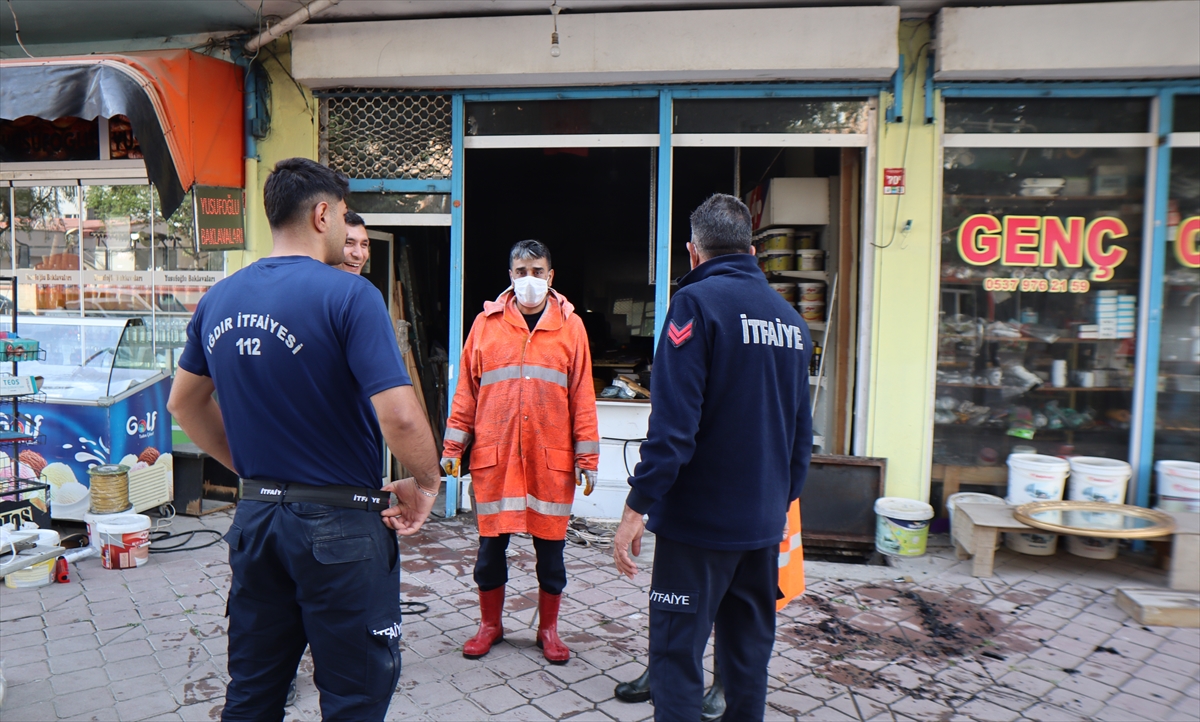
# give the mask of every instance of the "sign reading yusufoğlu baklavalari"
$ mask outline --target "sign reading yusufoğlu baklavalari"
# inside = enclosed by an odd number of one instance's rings
[[[245,249],[245,240],[244,227],[245,223],[244,190],[237,188],[195,186],[193,190],[195,223],[198,248],[202,251],[241,250]]]

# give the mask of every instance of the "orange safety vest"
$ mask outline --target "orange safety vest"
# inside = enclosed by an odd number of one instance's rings
[[[469,464],[480,536],[491,537],[506,533],[527,533],[546,540],[564,540],[575,493],[575,467],[596,471],[599,459],[599,441],[590,352],[584,324],[566,298],[551,289],[544,312],[531,333],[510,289],[495,301],[484,303],[484,311],[476,317],[462,352],[458,383],[445,436],[444,457],[460,459],[467,446],[474,442]]]

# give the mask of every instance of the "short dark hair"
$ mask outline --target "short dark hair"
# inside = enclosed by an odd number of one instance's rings
[[[542,258],[546,259],[548,268],[552,268],[551,254],[547,246],[536,240],[523,240],[513,245],[510,251],[510,270],[514,262],[521,259],[529,260]]]
[[[361,227],[365,227],[365,221],[361,216],[353,211],[348,210],[344,216],[344,221],[347,226]]]
[[[265,183],[263,200],[265,210],[270,226],[277,229],[284,228],[299,221],[317,202],[324,201],[338,202],[345,199],[349,189],[348,181],[344,176],[312,160],[297,157],[279,161]]]
[[[692,240],[698,251],[709,257],[737,253],[747,253],[752,247],[751,218],[750,211],[742,201],[731,195],[718,193],[711,196],[692,213],[690,217]]]

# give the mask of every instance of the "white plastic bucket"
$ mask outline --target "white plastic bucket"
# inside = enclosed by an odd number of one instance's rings
[[[1099,457],[1090,457],[1080,456],[1069,459],[1071,471],[1067,498],[1074,501],[1093,501],[1120,504],[1124,503],[1128,481],[1132,473],[1131,465],[1123,461]]]
[[[824,250],[818,249],[804,249],[796,252],[798,270],[805,271],[824,271]]]
[[[1105,539],[1070,535],[1067,539],[1067,551],[1073,555],[1095,559],[1109,560],[1117,557],[1119,546],[1119,539]]]
[[[1036,533],[1005,533],[1005,546],[1010,550],[1029,555],[1042,556],[1050,556],[1056,554],[1058,534]]]
[[[948,513],[951,527],[953,530],[954,519],[954,515],[957,504],[961,503],[992,504],[1002,505],[1006,503],[1004,499],[993,495],[973,492],[959,492],[948,497],[946,501],[946,506]]]
[[[759,255],[759,263],[761,268],[766,272],[789,271],[796,270],[796,259],[793,251],[787,250],[781,251],[768,251]]]
[[[826,299],[826,288],[824,283],[820,282],[802,282],[797,284],[797,288],[800,302],[814,302],[825,303]]]
[[[803,301],[796,305],[802,318],[807,322],[823,322],[825,319],[825,304],[823,301],[819,302],[809,302]]]
[[[95,526],[99,537],[102,566],[108,569],[124,569],[142,566],[149,559],[149,546],[150,518],[140,514],[120,514],[109,518],[96,519]]]
[[[1196,462],[1171,460],[1162,460],[1155,463],[1155,469],[1157,480],[1158,508],[1165,511],[1188,512],[1200,512],[1200,463]]]
[[[783,299],[789,303],[795,303],[798,297],[797,292],[797,283],[770,283],[769,286],[774,290],[780,294]]]
[[[53,582],[53,573],[56,560],[52,558],[5,576],[5,586],[13,589],[39,587]],[[60,541],[60,536],[56,531],[39,529],[37,542],[38,546],[57,546]]]
[[[777,229],[764,233],[759,239],[759,246],[764,251],[777,251],[786,250],[791,251],[795,249],[795,229]]]
[[[877,515],[876,549],[884,554],[910,557],[923,555],[926,550],[929,523],[935,513],[931,505],[919,501],[896,497],[881,497],[875,502],[874,509]]]
[[[1009,471],[1007,497],[1008,504],[1019,505],[1036,501],[1062,500],[1066,479],[1071,467],[1066,460],[1057,457],[1035,454],[1011,454],[1007,461]]]

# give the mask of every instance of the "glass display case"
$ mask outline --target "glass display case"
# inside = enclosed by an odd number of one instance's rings
[[[162,370],[154,349],[150,327],[140,319],[18,316],[19,336],[38,341],[45,354],[44,360],[21,362],[21,374],[38,377],[46,403],[22,405],[19,420],[0,411],[0,427],[22,427],[43,440],[20,455],[21,464],[50,486],[50,510],[52,518],[82,520],[90,507],[89,470],[96,465],[119,464],[129,466],[129,497],[132,511],[142,511],[169,502],[173,496],[173,469],[171,420],[165,406],[170,392],[170,375]],[[2,319],[0,330],[11,331],[11,319]]]

